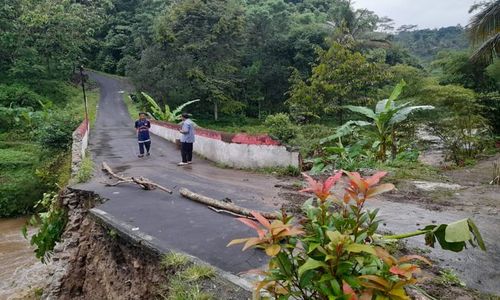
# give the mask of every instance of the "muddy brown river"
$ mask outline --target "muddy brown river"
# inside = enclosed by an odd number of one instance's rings
[[[36,289],[40,286],[40,283],[47,279],[47,267],[38,260],[34,255],[33,250],[28,241],[22,236],[21,229],[26,222],[26,218],[7,219],[0,219],[0,300],[29,299],[33,297]]]

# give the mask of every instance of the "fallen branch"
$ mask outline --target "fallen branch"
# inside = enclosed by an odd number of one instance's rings
[[[252,211],[260,213],[263,216],[268,219],[277,219],[278,215],[274,213],[265,212],[252,210],[238,206],[234,204],[225,202],[218,200],[202,195],[193,192],[185,188],[181,188],[179,191],[182,196],[189,199],[209,206],[215,208],[231,212],[240,215],[248,217],[254,217],[251,213]]]
[[[169,189],[151,181],[149,179],[141,177],[140,178],[128,177],[124,177],[117,174],[112,170],[106,162],[102,162],[102,170],[108,175],[118,180],[117,182],[113,183],[106,183],[107,186],[115,186],[119,184],[126,183],[134,183],[138,185],[145,190],[152,190],[157,188],[166,192],[172,195],[172,190]]]
[[[246,216],[241,214],[230,211],[223,209],[218,209],[214,207],[210,206],[208,206],[208,208],[218,213],[225,213],[233,216],[245,218],[251,219],[255,219],[252,217]]]
[[[118,181],[113,183],[105,182],[101,182],[107,186],[116,186],[123,183],[131,183],[131,181],[125,180],[120,180]]]

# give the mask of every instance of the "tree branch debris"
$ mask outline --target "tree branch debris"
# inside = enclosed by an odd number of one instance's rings
[[[236,215],[241,216],[253,218],[252,211],[258,212],[259,213],[268,219],[276,219],[278,218],[277,214],[273,213],[252,210],[238,206],[234,204],[225,202],[218,200],[199,194],[195,193],[191,191],[186,188],[182,188],[178,190],[182,196],[191,200],[207,205],[211,209],[217,212],[224,212],[238,214]]]
[[[106,162],[102,162],[102,171],[106,174],[118,180],[113,183],[104,183],[108,186],[114,186],[125,183],[134,183],[138,185],[145,190],[152,190],[156,188],[166,192],[172,195],[172,190],[162,186],[146,178],[142,177],[137,178],[133,177],[124,177],[119,175],[114,172]]]

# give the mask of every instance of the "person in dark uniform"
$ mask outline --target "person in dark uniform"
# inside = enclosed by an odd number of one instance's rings
[[[139,120],[135,121],[135,126],[137,134],[140,154],[139,153],[138,157],[144,157],[144,147],[146,150],[146,155],[150,156],[150,150],[151,142],[150,137],[149,130],[151,126],[150,122],[146,119],[146,114],[142,112],[140,113],[139,114]]]

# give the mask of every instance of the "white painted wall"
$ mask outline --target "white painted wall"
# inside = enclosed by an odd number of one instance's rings
[[[78,131],[78,129],[74,131],[72,137],[73,137],[72,148],[72,165],[71,167],[73,176],[77,174],[80,167],[82,161],[86,154],[86,150],[88,147],[89,137],[89,133],[90,129],[87,124],[86,132],[82,135]]]
[[[229,143],[219,140],[203,136],[196,135],[196,140],[194,144],[193,151],[198,154],[212,161],[236,168],[258,168],[279,166],[284,167],[290,166],[299,167],[299,153],[288,151],[285,146],[275,145],[261,145],[245,144]],[[165,127],[155,124],[151,124],[150,132],[171,142],[175,142],[175,140],[180,138],[180,133],[174,129]]]
[[[89,130],[88,128],[85,134],[82,138],[81,144],[81,148],[80,151],[82,159],[85,157],[87,148],[88,148],[89,136]]]

